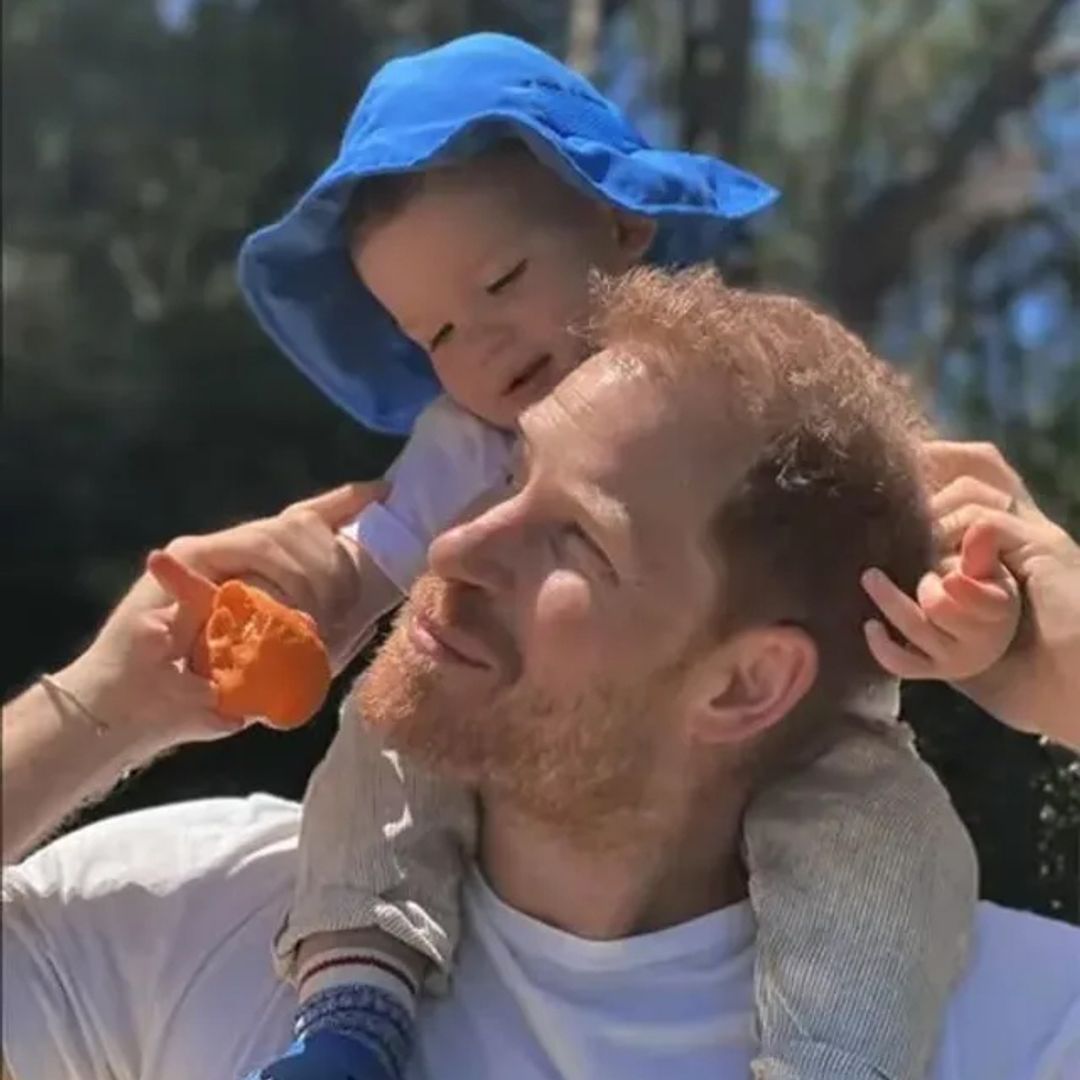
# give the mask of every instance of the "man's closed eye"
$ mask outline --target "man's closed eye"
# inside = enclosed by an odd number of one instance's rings
[[[571,551],[575,556],[580,555],[600,567],[604,574],[613,581],[617,582],[618,578],[613,566],[607,555],[595,540],[579,525],[574,522],[564,527],[560,535],[561,544],[564,550]]]

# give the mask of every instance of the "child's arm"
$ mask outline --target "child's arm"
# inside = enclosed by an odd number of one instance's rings
[[[386,474],[390,492],[379,502],[373,502],[340,534],[358,545],[371,565],[403,595],[408,592],[417,576],[426,568],[428,544],[481,496],[505,483],[512,450],[512,438],[466,413],[446,397],[438,398],[421,414],[402,453]],[[366,587],[369,567],[362,567],[362,578]]]
[[[867,645],[882,668],[900,678],[959,682],[981,674],[997,662],[1010,647],[1019,625],[1022,598],[1015,578],[1000,561],[993,533],[978,528],[964,533],[958,557],[951,558],[943,573],[928,572],[919,584],[916,598],[908,597],[878,569],[867,570],[862,579],[863,587],[893,628],[906,639],[907,645],[896,642],[881,621],[871,620],[865,626]]]

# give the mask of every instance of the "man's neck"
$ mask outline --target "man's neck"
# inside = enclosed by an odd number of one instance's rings
[[[484,797],[479,862],[488,883],[507,904],[545,923],[587,939],[615,939],[664,929],[734,903],[746,897],[745,879],[738,851],[744,798],[733,798],[731,788],[721,784],[709,785],[710,794],[692,797],[684,793],[689,783],[658,813],[627,818],[620,839],[599,843],[561,832],[556,826],[531,818],[506,799]]]

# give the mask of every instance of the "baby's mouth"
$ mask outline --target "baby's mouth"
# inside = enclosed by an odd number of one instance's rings
[[[516,393],[535,379],[547,366],[552,360],[552,355],[546,352],[531,363],[511,380],[504,391],[504,396],[510,396]]]

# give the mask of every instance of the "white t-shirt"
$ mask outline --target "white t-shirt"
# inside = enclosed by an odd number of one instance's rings
[[[404,594],[425,566],[429,542],[459,517],[479,497],[505,484],[515,439],[462,409],[446,396],[439,397],[421,413],[402,452],[385,475],[392,485],[385,501],[370,504],[343,532],[362,546],[378,566]]]
[[[288,1043],[294,1005],[292,992],[273,976],[269,943],[291,898],[300,815],[299,805],[258,795],[175,804],[107,820],[66,836],[5,873],[3,939],[3,1048],[16,1080],[231,1080],[270,1060]],[[422,1004],[410,1080],[612,1080],[747,1080],[752,1052],[753,919],[743,903],[664,931],[613,942],[585,941],[537,922],[502,903],[476,874],[467,884],[465,933],[451,994]],[[984,904],[978,914],[971,966],[952,1000],[931,1080],[1076,1080],[1080,1075],[1080,929]]]

